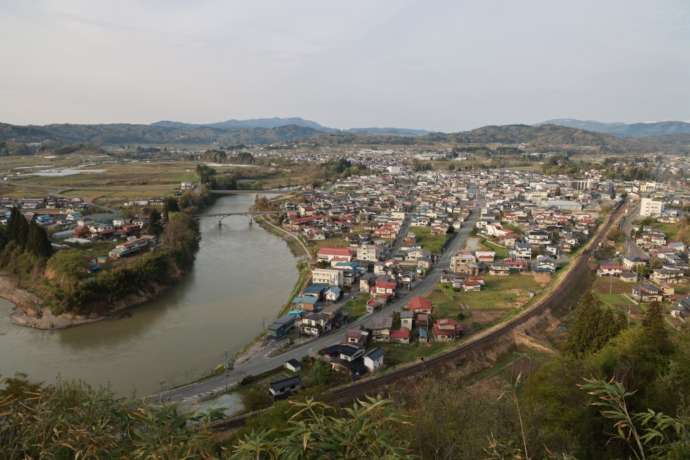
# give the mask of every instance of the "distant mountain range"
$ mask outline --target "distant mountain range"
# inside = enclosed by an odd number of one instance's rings
[[[247,120],[229,120],[217,123],[199,124],[165,121],[148,124],[61,124],[20,126],[0,123],[0,151],[4,142],[31,143],[50,141],[59,145],[80,144],[108,145],[129,144],[217,144],[221,146],[307,142],[329,145],[357,143],[382,144],[428,144],[442,142],[456,144],[525,144],[533,148],[578,151],[584,148],[605,152],[646,152],[655,151],[686,152],[690,150],[690,124],[681,122],[611,124],[573,120],[558,120],[536,125],[520,124],[484,127],[472,130],[453,133],[430,132],[423,130],[392,128],[360,128],[341,130],[325,127],[316,122],[297,118],[262,118]],[[648,134],[642,136],[643,127]]]
[[[271,118],[261,118],[241,120],[232,119],[220,122],[201,124],[196,124],[173,121],[161,121],[150,124],[152,126],[170,128],[196,128],[201,127],[222,129],[226,130],[230,129],[247,128],[276,128],[292,125],[307,128],[326,133],[350,132],[356,134],[370,134],[390,136],[409,136],[413,137],[426,135],[430,131],[419,129],[411,129],[387,127],[383,128],[375,127],[343,129],[337,129],[324,126],[314,121],[308,120],[298,117],[290,117],[286,118],[276,117]]]
[[[619,137],[628,138],[656,137],[661,136],[690,135],[690,123],[679,121],[670,121],[635,123],[610,123],[595,121],[571,119],[554,119],[543,122],[542,124],[550,124],[585,130],[594,132],[611,134]]]
[[[241,120],[231,119],[225,121],[219,122],[200,124],[187,123],[174,121],[159,121],[151,124],[151,126],[169,128],[187,128],[202,127],[222,129],[253,128],[275,128],[292,125],[302,127],[310,128],[319,131],[337,131],[323,126],[316,122],[297,117],[282,118],[280,117],[273,117],[271,118],[261,118]]]

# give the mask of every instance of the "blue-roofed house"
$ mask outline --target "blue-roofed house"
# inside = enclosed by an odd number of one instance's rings
[[[381,347],[377,347],[367,352],[364,357],[364,364],[367,369],[371,372],[373,372],[377,369],[383,366],[384,362],[384,351]]]
[[[318,283],[314,283],[304,288],[302,292],[302,296],[316,296],[317,300],[321,300],[325,291],[329,288],[329,284]]]
[[[338,287],[331,287],[326,291],[325,296],[326,300],[334,302],[338,300],[339,300],[342,295],[342,290]]]
[[[311,312],[317,309],[316,304],[317,306],[318,299],[311,295],[305,295],[301,296],[298,296],[294,298],[292,302],[293,306],[302,310]]]
[[[268,328],[268,334],[270,338],[275,339],[280,339],[286,337],[295,325],[296,317],[291,315],[286,315],[274,321]]]

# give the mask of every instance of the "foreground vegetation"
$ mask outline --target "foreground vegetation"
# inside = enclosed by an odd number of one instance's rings
[[[95,390],[80,384],[62,382],[55,385],[33,385],[22,379],[6,379],[0,394],[0,444],[5,458],[232,458],[263,459],[286,458],[382,458],[609,459],[613,458],[680,459],[690,456],[690,416],[686,402],[690,394],[690,332],[667,330],[660,306],[651,305],[640,323],[629,324],[619,313],[597,302],[594,296],[585,296],[567,324],[569,331],[556,357],[542,359],[532,368],[515,368],[506,378],[509,384],[492,389],[484,379],[496,377],[497,372],[485,373],[469,386],[447,369],[430,377],[398,382],[388,392],[392,402],[370,398],[347,409],[337,409],[316,400],[308,390],[289,401],[278,402],[237,431],[217,437],[208,430],[213,414],[185,421],[172,407],[157,407],[143,402],[117,399],[105,390]],[[392,359],[395,354],[392,345],[388,350]],[[500,374],[505,374],[506,364],[502,364]]]

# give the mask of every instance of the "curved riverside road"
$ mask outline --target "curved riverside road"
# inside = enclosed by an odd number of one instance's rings
[[[451,256],[458,250],[463,248],[478,218],[479,203],[473,210],[427,275],[410,290],[399,295],[396,299],[378,311],[360,318],[344,327],[305,343],[274,357],[264,356],[259,356],[224,373],[198,382],[175,388],[150,396],[151,400],[163,402],[179,402],[211,395],[224,390],[237,384],[245,377],[251,375],[257,375],[281,366],[287,361],[294,358],[299,360],[328,346],[342,342],[345,336],[347,329],[364,325],[376,318],[388,315],[393,311],[400,311],[412,297],[425,294],[431,291],[440,279],[443,270],[449,269]]]

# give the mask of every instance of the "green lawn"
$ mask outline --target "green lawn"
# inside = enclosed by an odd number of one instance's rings
[[[441,254],[443,247],[449,236],[448,234],[433,235],[430,228],[426,227],[412,227],[411,230],[415,235],[417,242],[423,249],[427,250],[433,254]]]
[[[507,258],[509,254],[508,249],[493,242],[489,240],[486,239],[482,240],[482,245],[487,249],[495,252],[497,258]]]
[[[480,292],[470,292],[454,291],[451,287],[437,286],[429,297],[433,304],[436,317],[450,317],[455,318],[463,309],[463,304],[467,309],[484,310],[509,309],[519,307],[529,301],[529,291],[537,293],[543,289],[541,285],[535,281],[533,276],[517,274],[503,277],[488,276],[484,277],[486,284]]]
[[[421,358],[430,356],[440,352],[449,347],[454,342],[446,343],[435,342],[427,343],[423,343],[415,342],[408,345],[403,344],[387,343],[380,344],[385,353],[384,362],[386,367],[394,366],[403,363],[415,361]]]
[[[677,240],[677,235],[682,225],[681,223],[676,223],[676,224],[656,222],[652,224],[652,227],[663,232],[666,236],[669,241]]]
[[[342,311],[352,318],[358,318],[362,316],[367,313],[366,307],[367,301],[369,297],[367,293],[361,293],[356,297],[350,300],[343,306]]]

